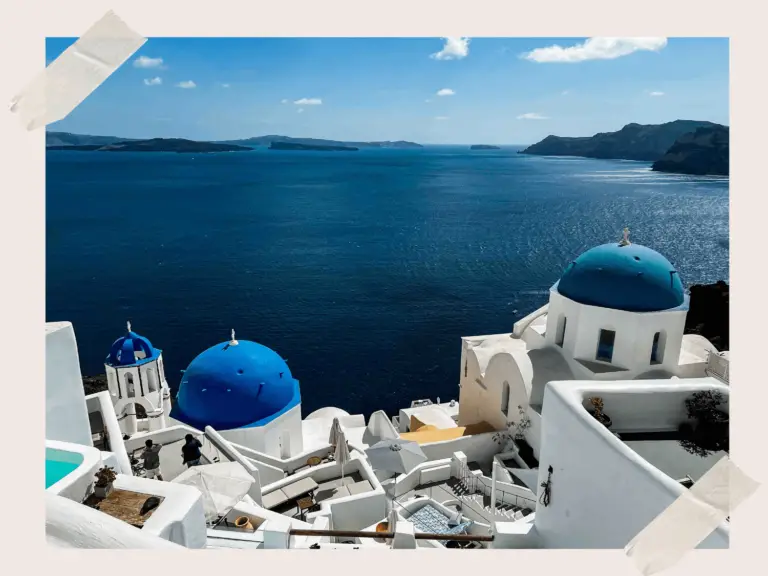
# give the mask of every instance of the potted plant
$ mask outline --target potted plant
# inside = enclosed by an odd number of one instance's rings
[[[592,406],[592,410],[590,410],[590,414],[607,428],[610,428],[612,424],[611,418],[603,411],[604,407],[604,403],[601,397],[593,397],[589,399],[590,403]]]
[[[696,392],[684,401],[688,418],[688,422],[681,424],[680,432],[684,435],[680,442],[683,448],[689,452],[704,457],[719,451],[729,452],[729,415],[718,407],[724,402],[724,395],[718,391],[707,390]]]
[[[117,476],[113,468],[111,467],[103,466],[95,475],[96,481],[94,487],[94,495],[99,498],[105,498],[113,491],[113,483]]]

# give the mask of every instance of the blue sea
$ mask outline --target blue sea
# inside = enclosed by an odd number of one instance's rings
[[[510,149],[470,152],[467,147],[429,147],[417,150],[374,150],[345,153],[260,151],[216,154],[47,152],[47,320],[74,322],[83,374],[100,374],[111,343],[124,332],[126,320],[163,351],[169,385],[177,387],[181,372],[200,351],[228,339],[233,327],[239,339],[255,340],[280,352],[301,384],[304,415],[328,404],[366,415],[380,408],[392,413],[415,398],[458,398],[460,337],[511,331],[514,321],[547,301],[548,290],[570,260],[594,245],[619,240],[624,226],[631,228],[631,240],[663,252],[678,269],[685,285],[729,279],[729,180],[652,173],[649,163],[523,156]]]

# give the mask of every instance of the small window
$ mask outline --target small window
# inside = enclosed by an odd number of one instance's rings
[[[600,333],[596,359],[600,361],[611,362],[613,354],[616,331],[600,329]]]
[[[556,346],[563,347],[565,336],[567,321],[567,319],[564,315],[559,318],[556,335]]]
[[[508,409],[510,392],[510,388],[508,382],[504,381],[502,386],[501,409],[502,412],[505,416],[508,415]]]
[[[663,364],[664,342],[664,338],[662,332],[656,332],[653,339],[650,363],[653,364]]]

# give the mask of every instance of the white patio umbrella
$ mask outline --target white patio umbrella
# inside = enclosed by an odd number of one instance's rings
[[[401,474],[410,472],[415,467],[428,459],[416,442],[399,439],[386,439],[378,442],[366,450],[366,454],[373,468],[395,473]]]
[[[172,480],[172,482],[194,486],[203,494],[203,504],[206,520],[210,522],[228,513],[247,494],[255,480],[243,466],[236,462],[227,462],[190,467]]]
[[[332,446],[336,446],[338,442],[339,435],[343,433],[338,417],[334,417],[331,428],[330,429],[329,442]]]
[[[373,470],[379,469],[398,474],[407,473],[428,459],[416,442],[399,439],[380,441],[365,451]],[[393,482],[390,517],[394,508],[394,501],[396,497],[396,483]]]
[[[344,466],[350,459],[350,454],[347,442],[343,430],[337,435],[337,442],[334,454],[334,459],[341,467],[342,480],[344,476]]]

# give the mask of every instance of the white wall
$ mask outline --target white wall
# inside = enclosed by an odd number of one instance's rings
[[[694,391],[705,389],[720,390],[727,398],[729,389],[710,378],[686,383],[679,381],[640,381],[609,384],[585,381],[552,383],[547,387],[542,416],[542,442],[539,473],[539,483],[547,481],[549,465],[553,468],[551,483],[551,501],[549,506],[537,505],[535,527],[547,548],[622,548],[649,523],[683,493],[685,488],[642,458],[593,418],[583,407],[588,397],[601,396],[606,404],[606,411],[615,422],[613,430],[629,429],[650,431],[675,429],[680,420],[683,400]],[[699,546],[705,548],[728,548],[728,528],[722,525]]]
[[[673,373],[677,369],[688,306],[670,311],[639,313],[590,306],[578,303],[563,296],[553,289],[550,293],[550,300],[546,336],[547,344],[554,346],[557,335],[557,325],[563,314],[567,319],[563,348],[569,357],[596,362],[596,354],[601,329],[616,331],[611,365],[627,369],[626,373],[616,372],[609,375],[610,379],[628,379],[652,369],[663,369]],[[663,361],[660,365],[650,363],[653,340],[656,331],[664,334]]]
[[[468,462],[477,462],[481,463],[490,462],[494,455],[503,448],[493,440],[493,432],[466,436],[440,442],[436,442],[420,445],[421,450],[427,457],[429,461],[439,460],[452,457],[455,452],[462,452],[466,455]]]
[[[145,522],[141,531],[181,545],[188,548],[205,548],[207,531],[202,494],[196,487],[171,482],[167,482],[130,476],[119,475],[114,483],[114,488],[150,495],[160,496],[164,498],[160,505]]]
[[[75,443],[92,447],[92,441],[76,341],[72,324],[68,322],[46,323],[46,439]]]
[[[181,549],[178,545],[144,530],[139,530],[122,521],[96,510],[53,494],[46,493],[46,535],[48,543],[57,547],[88,549],[149,549],[158,548]]]
[[[281,450],[281,436],[284,431],[288,432],[290,439],[290,452],[292,457],[303,452],[303,441],[301,411],[301,405],[298,405],[265,425],[256,427],[246,427],[228,430],[217,430],[224,438],[233,443],[241,445],[271,456],[278,459],[282,459]]]

